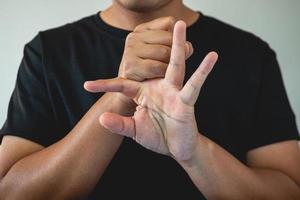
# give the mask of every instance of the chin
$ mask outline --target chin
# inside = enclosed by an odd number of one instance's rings
[[[174,0],[113,0],[121,6],[129,10],[136,12],[150,12],[160,8],[173,1],[176,1]]]

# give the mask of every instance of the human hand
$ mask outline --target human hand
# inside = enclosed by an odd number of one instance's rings
[[[100,123],[112,132],[132,138],[137,142],[147,148],[158,153],[172,156],[177,160],[188,160],[193,154],[198,144],[198,140],[199,134],[195,118],[194,109],[194,105],[197,99],[204,81],[216,62],[218,57],[216,53],[212,52],[208,54],[186,84],[182,87],[185,73],[185,56],[186,26],[184,22],[178,21],[175,26],[173,36],[173,40],[170,61],[164,78],[151,79],[143,82],[139,82],[119,77],[114,79],[104,80],[98,80],[96,86],[92,92],[119,92],[133,99],[137,103],[136,111],[132,117],[126,117],[111,113],[103,113],[100,118]]]
[[[146,23],[141,24],[136,27],[133,32],[129,33],[126,39],[123,56],[121,62],[119,70],[119,77],[120,77],[137,81],[141,81],[154,78],[164,77],[169,61],[170,57],[172,42],[173,33],[172,34],[175,23],[175,19],[172,17],[162,17]],[[193,52],[193,48],[191,42],[185,42],[185,55],[186,60],[189,56],[191,56]]]
[[[137,81],[142,81],[148,79],[155,78],[164,77],[169,61],[170,57],[172,41],[172,34],[175,22],[175,19],[172,17],[162,17],[149,22],[138,25],[134,30],[134,31],[129,34],[126,39],[123,56],[120,64],[118,77],[126,78]],[[186,42],[185,47],[186,59],[193,54],[193,48],[191,42]],[[91,82],[89,81],[85,83],[84,88],[88,91],[93,91],[96,86],[97,88],[97,82]],[[126,97],[122,95],[117,95],[120,99],[128,105],[132,105],[132,101]]]

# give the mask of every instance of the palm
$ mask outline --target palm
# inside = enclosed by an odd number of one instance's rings
[[[114,132],[132,138],[145,147],[156,152],[163,154],[171,155],[178,159],[188,159],[195,147],[198,134],[194,113],[194,105],[197,99],[202,85],[217,59],[217,55],[213,53],[208,54],[201,64],[186,84],[182,87],[185,71],[185,25],[182,21],[175,24],[170,62],[166,73],[165,78],[155,79],[139,82],[121,78],[117,78],[108,80],[101,80],[97,81],[97,89],[93,92],[120,92],[134,100],[138,106],[133,117],[126,117],[111,113],[104,113],[100,119],[102,125]]]
[[[138,106],[133,118],[135,126],[135,129],[133,138],[139,143],[150,150],[163,154],[176,154],[178,148],[183,152],[190,152],[194,146],[193,142],[196,141],[195,137],[197,137],[197,131],[194,117],[193,106],[188,105],[183,102],[180,97],[180,90],[172,86],[169,82],[164,79],[154,79],[156,80],[147,81],[140,84],[140,89],[134,99]]]

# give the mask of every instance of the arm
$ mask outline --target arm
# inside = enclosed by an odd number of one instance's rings
[[[1,165],[0,199],[21,199],[25,196],[31,199],[41,199],[47,196],[50,199],[69,199],[82,197],[86,195],[96,184],[118,148],[122,140],[122,137],[111,134],[98,124],[98,118],[103,112],[108,110],[120,113],[127,114],[131,111],[129,106],[117,96],[107,93],[100,99],[93,106],[68,135],[60,141],[48,147],[27,156],[19,160],[9,168],[3,169],[4,165]],[[7,154],[10,150],[4,139],[2,146],[3,148],[1,154],[0,163],[4,161]]]
[[[298,143],[295,141],[284,142],[266,146],[252,151],[248,157],[248,166],[243,164],[222,148],[204,136],[198,137],[198,144],[194,154],[189,161],[179,161],[180,165],[185,169],[195,184],[208,199],[295,199],[300,199],[300,153]]]
[[[122,140],[122,137],[111,134],[99,124],[98,118],[104,111],[113,112],[125,115],[132,114],[132,101],[122,95],[107,93],[99,100],[98,100],[67,136],[60,141],[46,148],[23,139],[10,136],[6,136],[3,140],[0,155],[0,199],[21,199],[25,196],[32,199],[42,199],[46,197],[49,199],[73,199],[87,196],[96,184],[118,148]],[[133,33],[129,34],[126,41],[124,52],[118,76],[139,81],[149,78],[163,77],[169,60],[170,54],[169,50],[172,42],[172,33],[168,31],[174,24],[174,19],[170,17],[165,17],[138,26]],[[185,43],[186,57],[192,55],[192,47],[190,43]],[[93,90],[94,84],[88,81],[85,85],[86,90]]]
[[[194,111],[194,105],[199,95],[201,87],[217,60],[217,54],[212,52],[207,55],[198,68],[183,87],[184,69],[185,65],[184,58],[185,24],[181,22],[176,22],[174,30],[170,62],[167,69],[165,78],[146,81],[140,83],[133,81],[119,78],[108,80],[98,80],[98,91],[111,92],[120,92],[135,100],[138,106],[133,117],[125,117],[112,113],[104,113],[100,118],[100,123],[112,132],[132,138],[145,147],[158,153],[171,156],[184,168],[200,191],[209,199],[300,199],[300,193],[300,152],[297,142],[292,141],[275,144],[253,150],[248,153],[248,166],[235,159],[231,154],[198,132]]]

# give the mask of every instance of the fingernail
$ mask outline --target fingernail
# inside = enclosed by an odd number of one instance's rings
[[[85,81],[83,85],[84,88],[88,87],[86,86],[92,81]]]

